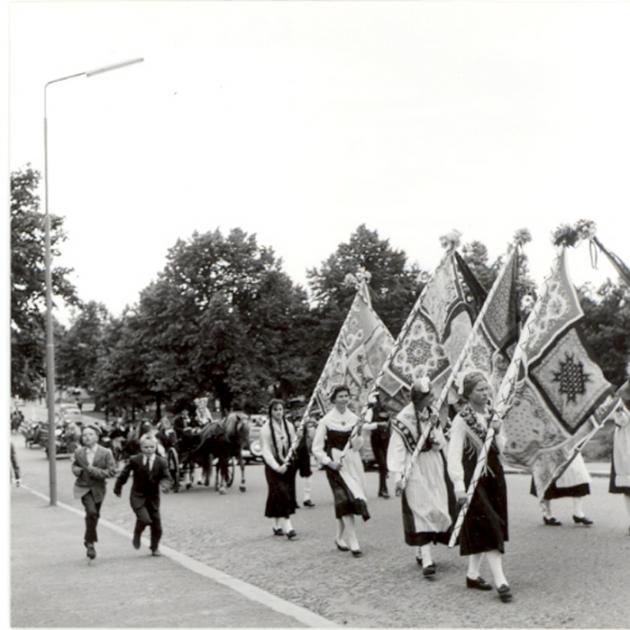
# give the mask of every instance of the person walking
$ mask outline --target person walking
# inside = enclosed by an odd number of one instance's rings
[[[13,443],[11,441],[10,446],[10,455],[11,467],[13,474],[13,480],[17,488],[21,486],[21,482],[20,468],[18,463],[16,451]]]
[[[504,473],[500,457],[506,442],[500,419],[489,405],[493,393],[487,378],[481,371],[471,371],[464,377],[462,386],[463,402],[451,426],[448,456],[448,471],[453,484],[456,498],[460,506],[466,503],[466,492],[470,483],[489,428],[494,428],[494,436],[487,454],[486,462],[462,525],[459,537],[460,555],[469,557],[466,583],[468,588],[486,591],[493,589],[480,575],[482,560],[487,559],[501,601],[506,603],[512,601],[512,593],[502,567],[502,557],[508,537],[507,491]]]
[[[132,544],[135,549],[139,549],[141,545],[141,537],[145,527],[150,526],[150,551],[153,556],[160,556],[159,543],[162,536],[162,528],[160,510],[160,488],[167,492],[172,482],[166,459],[156,453],[157,441],[155,437],[150,434],[144,434],[140,440],[141,453],[132,457],[120,473],[115,485],[114,494],[120,498],[122,489],[133,471],[133,482],[130,494],[130,504],[136,516],[136,523],[134,528]]]
[[[270,403],[268,409],[268,420],[260,429],[261,452],[265,466],[265,476],[268,488],[268,493],[264,512],[265,516],[274,520],[272,528],[273,534],[277,536],[286,535],[288,540],[294,539],[297,535],[290,520],[296,509],[296,497],[295,478],[297,470],[294,462],[284,463],[291,444],[296,437],[294,427],[284,416],[284,406],[282,401],[274,398]]]
[[[390,499],[387,484],[388,470],[387,459],[388,447],[390,439],[390,415],[380,399],[378,392],[375,392],[373,402],[369,403],[372,405],[372,419],[368,426],[372,429],[370,433],[370,442],[378,470],[379,480],[378,496],[385,499]]]
[[[95,544],[98,540],[97,529],[100,512],[106,493],[106,480],[116,475],[116,464],[111,450],[98,445],[100,431],[95,425],[88,425],[83,428],[82,435],[83,446],[77,447],[72,458],[71,465],[73,474],[77,477],[73,491],[74,497],[80,499],[85,509],[85,523],[84,544],[88,558],[93,560],[96,556]]]
[[[313,454],[325,468],[327,477],[334,499],[337,529],[335,543],[340,551],[351,551],[355,558],[363,555],[357,538],[355,524],[355,514],[367,521],[370,517],[365,494],[364,471],[359,451],[363,443],[363,439],[359,433],[350,438],[359,419],[348,407],[349,399],[349,389],[344,384],[334,387],[331,396],[332,408],[320,421],[316,430],[313,442]],[[349,447],[341,461],[341,455],[350,440]]]
[[[626,367],[627,382],[621,386],[617,392],[623,404],[614,418],[615,428],[613,439],[613,450],[611,462],[611,470],[609,486],[609,492],[615,494],[621,494],[630,519],[630,360]]]
[[[432,578],[437,570],[431,554],[431,544],[448,544],[450,537],[456,504],[452,486],[446,470],[446,462],[443,452],[446,446],[446,440],[439,425],[439,418],[432,406],[434,399],[429,378],[424,377],[413,383],[411,390],[411,401],[392,421],[392,433],[387,454],[387,465],[394,477],[397,495],[401,497],[403,525],[405,542],[417,548],[416,561],[422,566],[423,577]],[[411,463],[406,485],[402,489],[402,475],[408,465],[421,435],[426,433],[427,437],[420,451]]]

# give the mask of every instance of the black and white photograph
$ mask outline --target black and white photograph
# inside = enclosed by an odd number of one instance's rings
[[[480,1],[10,0],[5,5],[6,152],[4,402],[10,421],[4,450],[10,474],[5,486],[3,628],[627,628],[630,616],[630,2]]]

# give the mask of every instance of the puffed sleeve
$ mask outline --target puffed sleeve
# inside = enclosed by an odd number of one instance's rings
[[[319,421],[317,426],[313,440],[312,449],[312,453],[321,464],[325,466],[329,464],[332,459],[324,452],[324,447],[326,435],[326,416]]]
[[[507,442],[507,437],[505,431],[504,425],[502,425],[499,433],[495,432],[494,436],[495,442],[500,453],[503,453],[505,446]]]
[[[466,490],[464,482],[464,473],[462,459],[465,435],[464,421],[458,414],[454,419],[451,427],[447,461],[448,472],[456,492],[462,492]]]
[[[387,453],[387,469],[394,474],[394,481],[395,483],[401,479],[405,464],[407,452],[401,437],[397,431],[393,430],[391,432]]]

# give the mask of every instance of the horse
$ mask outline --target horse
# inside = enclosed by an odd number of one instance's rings
[[[217,471],[215,485],[220,494],[225,494],[229,473],[229,461],[236,456],[241,473],[241,479],[239,487],[241,492],[246,492],[245,466],[241,451],[249,445],[249,424],[245,415],[237,412],[229,414],[223,422],[209,422],[201,431],[201,443],[192,455],[193,459],[202,465],[207,481],[211,472],[212,458],[217,457]]]

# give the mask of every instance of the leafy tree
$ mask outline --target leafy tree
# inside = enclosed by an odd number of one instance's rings
[[[311,375],[310,388],[314,387],[357,290],[343,282],[347,274],[355,274],[361,266],[371,273],[370,287],[373,307],[393,335],[398,334],[419,294],[423,284],[419,281],[420,270],[417,265],[409,265],[405,253],[392,247],[387,239],[381,239],[376,230],[371,231],[363,223],[351,235],[349,241],[340,244],[334,253],[329,256],[318,269],[314,268],[306,272],[315,303],[312,313],[319,323],[314,331],[312,349],[307,357]]]
[[[78,314],[57,347],[56,359],[57,381],[60,387],[76,386],[91,390],[93,386],[99,357],[103,354],[104,333],[110,314],[105,306],[94,301],[90,301],[82,306]]]
[[[596,291],[589,285],[583,285],[579,290],[581,304],[585,314],[584,318],[580,324],[587,348],[609,381],[619,387],[626,380],[625,367],[630,356],[630,304],[624,300],[624,287],[606,280]]]
[[[29,399],[41,394],[41,384],[45,374],[45,325],[44,321],[45,303],[45,263],[44,244],[45,234],[44,215],[40,210],[40,200],[36,193],[40,177],[39,173],[28,166],[11,174],[11,346],[11,385],[12,395]],[[52,267],[53,295],[69,305],[80,305],[74,286],[67,277],[72,270],[64,267]],[[59,256],[59,246],[66,239],[63,229],[63,218],[51,215],[51,248],[53,256]]]
[[[168,253],[166,264],[158,279],[143,290],[134,314],[127,318],[111,355],[103,365],[109,376],[100,383],[111,400],[134,400],[134,405],[151,400],[159,409],[164,403],[174,412],[188,405],[196,397],[209,393],[218,399],[224,410],[234,407],[256,410],[268,400],[268,387],[277,384],[286,392],[293,392],[307,376],[299,358],[308,338],[304,333],[309,320],[306,293],[292,284],[270,248],[258,245],[255,236],[236,229],[224,237],[219,230],[202,234],[195,232],[189,240],[178,240]],[[128,384],[127,390],[115,372],[125,374]]]

